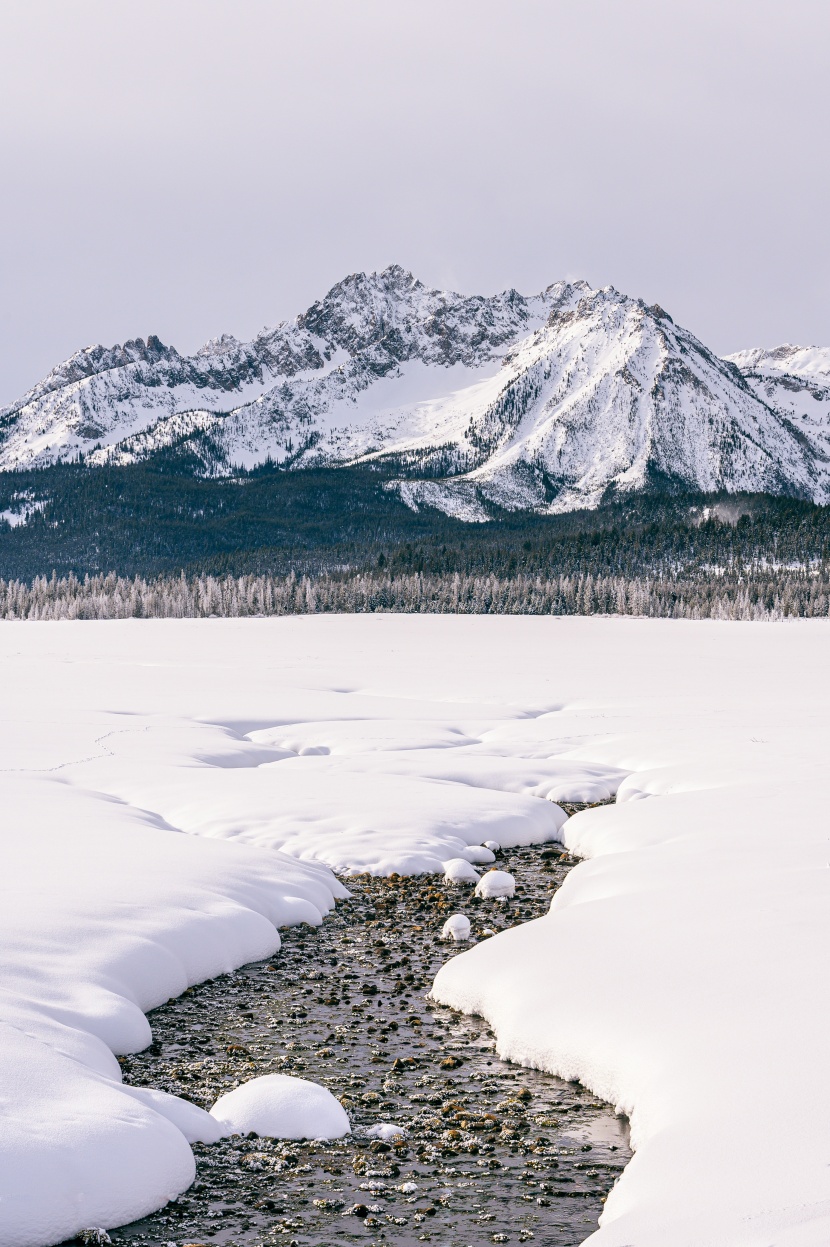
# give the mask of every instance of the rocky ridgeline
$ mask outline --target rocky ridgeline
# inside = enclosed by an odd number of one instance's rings
[[[721,359],[661,309],[608,287],[592,289],[584,282],[557,282],[531,298],[510,290],[488,297],[430,289],[396,264],[378,273],[350,275],[304,312],[243,342],[225,333],[187,357],[152,335],[113,347],[89,346],[59,365],[25,395],[0,412],[0,471],[78,460],[93,466],[172,460],[203,476],[228,475],[269,461],[286,469],[382,462],[397,475],[400,495],[412,508],[428,505],[469,520],[486,518],[490,506],[541,511],[598,505],[611,492],[680,487],[699,492],[740,491],[792,495],[825,504],[830,497],[830,351],[790,347]]]
[[[457,1015],[426,998],[433,978],[443,961],[465,947],[439,938],[444,920],[460,910],[469,915],[474,939],[542,915],[572,863],[556,846],[507,850],[497,865],[516,876],[516,895],[510,900],[474,900],[471,886],[448,887],[434,877],[350,878],[351,897],[319,929],[287,928],[279,956],[192,989],[149,1015],[155,1039],[150,1050],[122,1060],[125,1081],[166,1089],[208,1108],[223,1092],[259,1074],[291,1072],[329,1087],[348,1110],[353,1135],[331,1142],[298,1142],[235,1136],[212,1145],[195,1145],[198,1175],[192,1188],[157,1214],[111,1234],[118,1243],[286,1244],[290,1247],[322,1247],[336,1242],[477,1244],[538,1240],[547,1245],[580,1243],[594,1227],[608,1190],[630,1155],[623,1122],[580,1086],[498,1060],[492,1035],[481,1019]]]

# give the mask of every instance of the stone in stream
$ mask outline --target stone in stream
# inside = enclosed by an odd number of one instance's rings
[[[455,914],[447,919],[442,928],[442,938],[446,940],[450,939],[457,942],[469,940],[471,932],[471,925],[469,920],[464,914]]]
[[[510,873],[493,868],[481,876],[475,890],[475,895],[485,899],[502,898],[512,898],[515,892],[515,877]]]
[[[444,883],[453,886],[479,882],[479,876],[471,864],[464,858],[454,858],[444,863]]]

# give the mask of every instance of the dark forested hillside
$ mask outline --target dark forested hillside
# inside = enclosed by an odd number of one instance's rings
[[[419,576],[438,586],[448,577],[495,577],[501,584],[592,577],[704,586],[757,585],[761,600],[772,604],[785,581],[823,583],[830,565],[830,509],[802,501],[762,496],[638,495],[594,510],[549,517],[490,508],[489,523],[466,523],[426,507],[416,512],[404,505],[382,471],[356,467],[285,472],[269,466],[229,479],[205,479],[175,468],[56,466],[41,470],[0,476],[0,577],[5,581],[31,582],[37,577],[93,576],[110,573],[126,578],[187,577],[336,577],[371,576],[387,585]],[[338,590],[327,609],[345,608],[343,590]],[[570,589],[552,597],[566,610]],[[609,609],[604,597],[593,608]]]

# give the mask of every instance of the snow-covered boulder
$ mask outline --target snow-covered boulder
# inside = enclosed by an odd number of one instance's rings
[[[515,891],[515,881],[514,876],[507,872],[495,869],[491,869],[480,878],[475,890],[477,896],[489,899],[494,898],[509,898],[513,896]]]
[[[480,846],[469,846],[465,851],[465,855],[468,861],[474,864],[483,865],[490,865],[495,859],[495,855],[493,851],[485,845]]]
[[[385,1142],[390,1142],[396,1138],[401,1139],[405,1137],[406,1133],[405,1128],[393,1123],[377,1123],[366,1129],[365,1133],[366,1137],[373,1138],[378,1138]]]
[[[349,1119],[342,1106],[329,1090],[309,1080],[285,1075],[265,1075],[250,1080],[219,1098],[210,1111],[225,1129],[227,1134],[253,1132],[261,1136],[288,1139],[329,1139],[342,1137],[351,1132]]]
[[[494,854],[497,854],[501,849],[501,845],[494,840],[487,840],[483,842],[483,846]]]
[[[470,863],[464,858],[455,858],[444,862],[444,883],[452,885],[458,885],[466,883],[477,882],[479,878],[478,874]]]
[[[454,914],[445,921],[442,930],[442,938],[446,940],[452,939],[457,942],[469,940],[472,927],[469,920],[464,914]]]

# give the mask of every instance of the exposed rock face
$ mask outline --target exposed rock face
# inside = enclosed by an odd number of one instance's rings
[[[484,517],[487,500],[506,507],[554,510],[597,504],[610,491],[679,486],[702,490],[745,490],[792,494],[825,503],[830,497],[830,350],[789,346],[719,359],[660,308],[606,289],[562,281],[529,299],[512,290],[488,298],[431,290],[397,265],[380,273],[351,275],[301,315],[244,343],[224,334],[187,358],[152,336],[109,348],[95,346],[76,353],[0,416],[0,470],[80,458],[89,463],[129,463],[161,454],[185,454],[206,474],[225,473],[271,460],[288,468],[387,459],[401,471],[400,493],[412,505],[434,505],[471,519]]]

